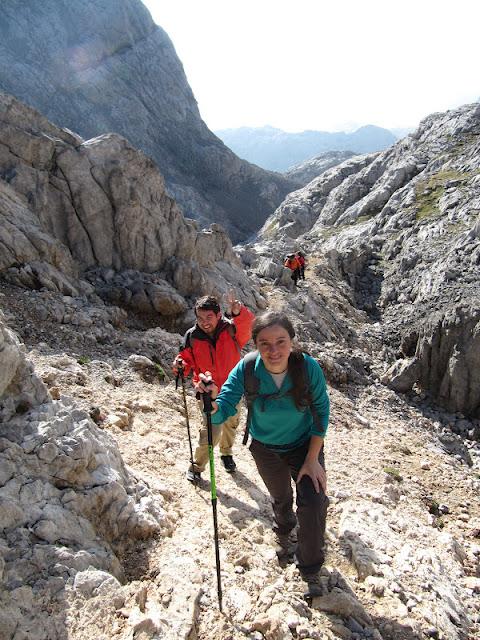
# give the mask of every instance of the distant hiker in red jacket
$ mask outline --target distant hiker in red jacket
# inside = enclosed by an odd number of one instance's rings
[[[185,377],[192,371],[194,388],[201,391],[199,387],[201,373],[210,372],[215,385],[221,388],[231,371],[241,358],[241,348],[251,339],[251,331],[254,315],[230,292],[227,299],[230,319],[222,315],[217,297],[205,296],[196,301],[195,308],[196,324],[185,333],[184,347],[174,360],[173,369],[175,375],[182,364]],[[213,445],[220,444],[221,459],[226,470],[231,473],[237,468],[232,455],[232,449],[239,420],[239,413],[221,424],[213,426]],[[192,482],[198,481],[209,459],[207,429],[205,425],[200,431],[199,442],[194,455],[194,464],[187,470],[187,479]]]
[[[301,251],[297,251],[295,255],[299,264],[299,278],[305,280],[305,269],[306,261],[304,256],[302,252]]]
[[[300,264],[295,254],[288,254],[285,260],[284,266],[292,271],[291,278],[293,281],[295,286],[297,286],[297,282],[300,276]]]

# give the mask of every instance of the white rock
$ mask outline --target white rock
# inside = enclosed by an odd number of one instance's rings
[[[121,589],[121,586],[117,579],[109,573],[95,569],[91,566],[88,570],[79,572],[76,575],[74,581],[74,589],[80,592],[84,597],[88,598],[92,597],[101,586],[106,584],[110,587],[116,589]]]

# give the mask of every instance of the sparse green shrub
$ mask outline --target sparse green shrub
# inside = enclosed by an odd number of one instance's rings
[[[439,517],[436,517],[432,525],[434,527],[440,530],[441,530],[445,527],[445,523],[443,519]]]
[[[429,513],[436,516],[439,516],[440,514],[439,504],[435,499],[431,498],[427,498],[425,501],[426,505],[428,508]]]
[[[385,467],[383,470],[384,472],[395,480],[399,482],[403,482],[403,478],[397,468],[391,467]]]
[[[160,381],[164,381],[166,377],[166,374],[164,370],[160,364],[156,363],[154,364],[157,375]]]
[[[343,224],[336,226],[331,226],[320,229],[319,235],[321,240],[325,241],[335,235],[339,235],[349,225]]]
[[[455,170],[443,170],[433,175],[427,180],[419,181],[415,187],[415,191],[417,206],[416,219],[420,220],[437,215],[439,213],[438,202],[443,195],[445,190],[445,184],[451,180],[468,180],[471,176],[470,172],[462,173]]]
[[[91,361],[90,357],[86,356],[79,356],[81,357],[77,358],[77,363],[81,365],[85,365],[91,362]]]
[[[361,224],[369,220],[374,217],[379,213],[380,213],[381,209],[377,210],[379,211],[372,212],[368,214],[363,215],[356,218],[354,222],[351,223],[351,226]]]

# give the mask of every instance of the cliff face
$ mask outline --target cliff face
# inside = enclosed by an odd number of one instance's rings
[[[247,304],[254,308],[261,299],[253,290],[239,264],[227,235],[217,224],[200,232],[195,221],[185,219],[173,199],[166,193],[163,179],[151,159],[130,146],[124,138],[111,134],[85,141],[77,135],[54,126],[40,114],[10,96],[0,93],[0,276],[12,283],[32,289],[44,288],[72,296],[96,292],[110,302],[142,312],[153,313],[171,328],[182,319],[190,304],[187,299],[209,293],[219,294],[234,286]]]
[[[480,292],[478,273],[480,251],[480,106],[473,104],[427,117],[415,132],[382,153],[353,158],[327,171],[300,190],[290,195],[267,221],[261,232],[263,239],[278,243],[283,239],[289,247],[304,246],[311,253],[327,257],[330,265],[350,286],[357,306],[366,311],[377,324],[375,329],[385,346],[386,360],[390,365],[382,380],[400,392],[420,388],[448,410],[462,412],[470,416],[480,416],[480,351],[479,322]]]
[[[166,33],[153,22],[148,11],[139,0],[105,0],[100,3],[87,0],[72,3],[67,0],[47,0],[41,3],[29,3],[7,0],[2,5],[2,19],[0,25],[0,88],[39,110],[52,122],[77,132],[85,139],[115,131],[154,159],[165,178],[169,193],[176,198],[185,214],[203,223],[218,222],[226,228],[235,242],[244,239],[257,229],[294,186],[288,179],[260,169],[236,157],[203,123],[182,66]]]
[[[285,176],[297,182],[299,187],[304,186],[329,169],[340,164],[355,155],[352,151],[329,151],[321,154],[297,165],[285,172]]]

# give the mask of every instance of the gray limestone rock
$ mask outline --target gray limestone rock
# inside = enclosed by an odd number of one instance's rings
[[[382,380],[397,391],[406,392],[416,386],[449,411],[459,411],[473,418],[480,415],[480,392],[478,330],[478,310],[480,306],[480,282],[477,274],[480,261],[479,217],[480,211],[480,106],[473,103],[445,113],[433,114],[424,120],[416,131],[385,151],[374,155],[352,158],[322,174],[305,187],[291,194],[265,223],[260,236],[273,244],[288,238],[317,259],[325,257],[334,274],[348,284],[352,293],[351,302],[380,324],[376,334],[383,344],[389,368]]]
[[[123,572],[116,554],[125,542],[171,532],[171,524],[162,506],[163,502],[154,498],[147,487],[125,467],[114,439],[96,426],[84,411],[79,410],[68,400],[53,402],[49,399],[46,389],[26,360],[21,346],[0,317],[0,351],[2,355],[0,394],[0,580],[0,622],[3,633],[11,621],[17,633],[45,639],[61,637],[43,621],[47,602],[58,603],[63,599],[68,578],[74,577],[74,588],[86,597],[108,590],[118,591]],[[38,615],[39,635],[30,635],[30,616]],[[17,592],[23,585],[28,585],[26,592]],[[28,595],[30,587],[35,594],[34,598]]]
[[[73,587],[87,598],[91,597],[99,591],[104,590],[107,584],[112,590],[119,589],[121,586],[118,580],[110,574],[104,571],[95,570],[95,569],[91,567],[87,570],[78,572],[75,576]]]
[[[421,385],[429,390],[433,397],[450,411],[460,410],[466,414],[480,416],[480,309],[476,307],[459,307],[449,309],[442,317],[432,317],[431,321],[425,326],[419,338],[415,359]]]
[[[348,183],[349,177],[361,172],[366,167],[375,160],[376,154],[364,156],[357,156],[343,162],[339,165],[327,170],[304,187],[289,194],[273,214],[266,221],[259,233],[260,238],[264,239],[273,238],[278,239],[283,237],[296,238],[313,228],[324,208],[332,213],[328,216],[323,214],[322,219],[327,224],[333,224],[335,220],[335,211],[339,205],[335,198],[338,193],[344,193],[338,189]],[[362,189],[367,192],[368,188]]]
[[[285,176],[299,183],[299,185],[306,185],[329,169],[340,164],[355,155],[353,151],[328,151],[295,166],[285,172]]]
[[[414,359],[397,360],[385,373],[381,380],[385,384],[396,391],[401,392],[406,392],[412,389],[413,385],[417,382],[420,374],[420,370],[419,363]]]
[[[51,124],[37,112],[5,94],[0,94],[0,174],[4,177],[0,184],[0,274],[11,283],[28,288],[55,291],[71,296],[91,293],[94,289],[111,303],[166,318],[182,316],[191,304],[184,297],[225,291],[231,286],[238,287],[244,302],[255,309],[257,297],[243,272],[226,232],[217,224],[199,231],[196,222],[184,218],[174,200],[167,195],[163,179],[152,161],[117,135],[111,134],[85,141]]]
[[[37,377],[32,375],[32,365],[25,359],[24,350],[17,337],[6,326],[0,313],[0,350],[2,366],[0,368],[0,423],[7,422],[13,416],[26,412],[32,407],[46,400],[48,396],[46,387]]]

